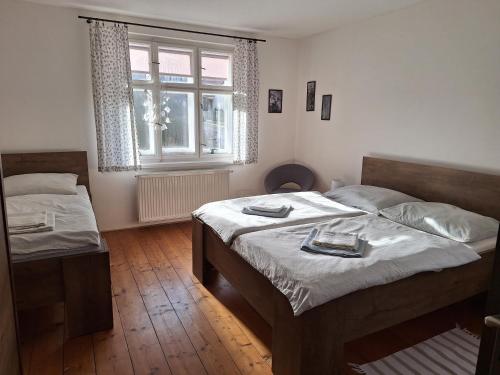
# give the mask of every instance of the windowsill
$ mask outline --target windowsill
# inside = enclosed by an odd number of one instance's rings
[[[207,169],[222,169],[234,165],[230,159],[223,159],[221,160],[207,160],[185,161],[146,162],[142,164],[142,170],[145,170],[153,172],[156,171],[169,171],[184,170]]]

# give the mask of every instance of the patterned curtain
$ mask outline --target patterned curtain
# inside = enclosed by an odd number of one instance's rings
[[[91,22],[90,29],[91,63],[98,155],[98,171],[116,171],[135,170],[139,168],[139,162],[136,131],[133,110],[133,94],[131,80],[131,72],[129,52],[128,31],[126,26],[117,24],[107,24],[100,22]]]
[[[259,89],[259,78],[257,48],[256,42],[244,40],[238,40],[234,51],[233,74],[233,143],[234,163],[239,164],[247,164],[256,163],[258,159],[258,111]]]

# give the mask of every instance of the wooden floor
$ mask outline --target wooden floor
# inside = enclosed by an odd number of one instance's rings
[[[64,338],[64,306],[60,305],[19,315],[23,341],[23,359],[24,373],[32,375],[83,374],[271,374],[271,329],[233,288],[220,275],[207,289],[198,283],[191,273],[191,228],[189,223],[104,233],[110,247],[114,314],[114,330],[68,340]],[[362,363],[377,359],[452,328],[458,323],[478,334],[481,326],[481,312],[485,297],[477,297],[409,322],[346,344],[346,373],[351,374],[347,362]]]

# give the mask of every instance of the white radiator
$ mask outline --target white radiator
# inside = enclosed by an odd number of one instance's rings
[[[229,197],[229,176],[230,170],[197,170],[195,171],[181,171],[138,175],[138,209],[140,222],[166,222],[181,221],[190,218],[191,213],[202,205],[209,202],[226,199]]]

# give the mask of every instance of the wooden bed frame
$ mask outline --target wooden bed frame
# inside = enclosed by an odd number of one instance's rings
[[[16,303],[18,310],[32,309],[60,302],[65,302],[65,318],[67,337],[73,337],[113,328],[111,281],[110,272],[109,254],[104,243],[101,250],[77,255],[53,256],[38,260],[13,261],[13,268]],[[20,154],[2,154],[2,164],[4,177],[20,174],[33,173],[73,173],[78,175],[78,185],[85,185],[90,195],[89,175],[86,152],[82,151],[72,152],[26,153]]]
[[[399,281],[354,292],[307,311],[298,317],[294,316],[288,300],[271,282],[222,242],[216,233],[199,219],[193,217],[193,273],[203,283],[208,282],[208,274],[214,269],[219,272],[242,294],[255,309],[272,327],[272,368],[275,375],[308,375],[341,374],[344,364],[343,354],[344,343],[414,318],[462,300],[487,290],[492,270],[494,249],[484,252],[481,260],[462,266],[437,272],[424,272]],[[425,165],[365,157],[363,161],[362,184],[394,189],[426,200],[450,203],[472,211],[500,219],[500,176],[483,174]]]

